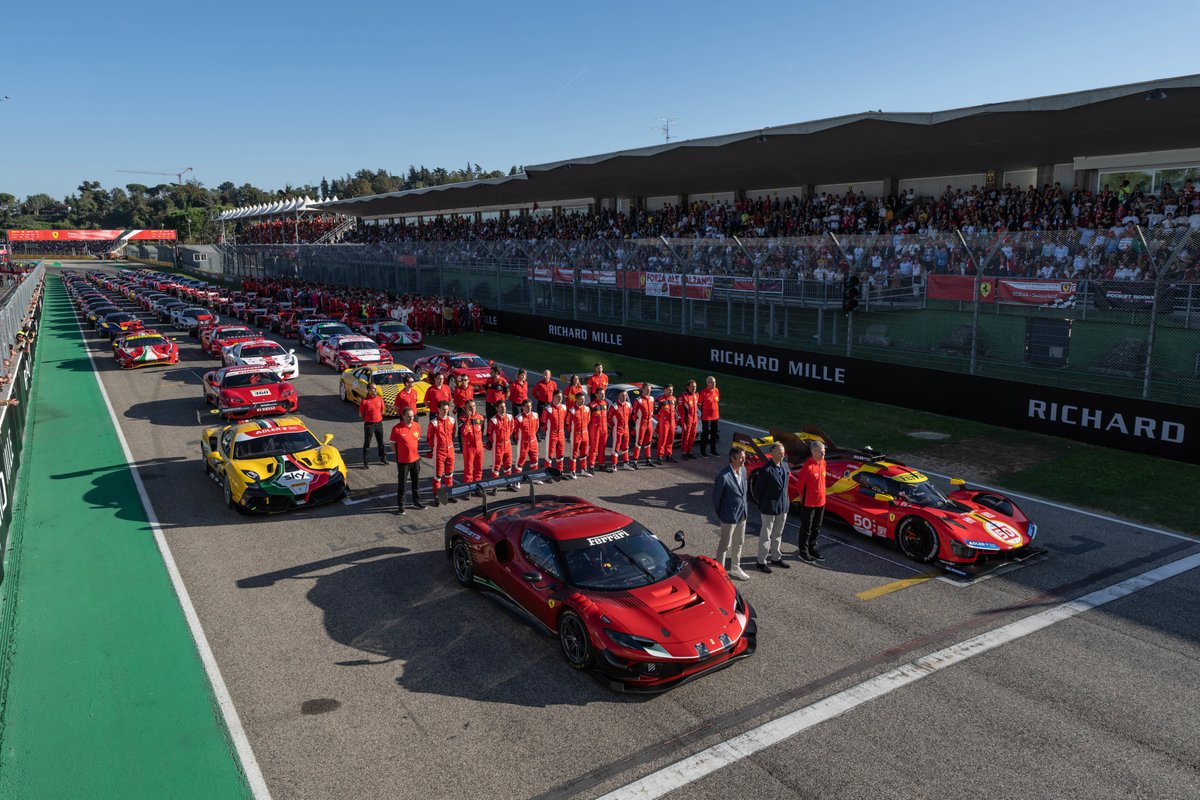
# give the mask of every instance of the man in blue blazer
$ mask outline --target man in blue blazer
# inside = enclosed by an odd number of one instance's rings
[[[747,455],[742,449],[732,448],[729,453],[729,464],[715,476],[712,499],[714,511],[720,523],[720,541],[716,556],[717,562],[723,565],[726,557],[730,558],[729,575],[736,579],[748,581],[749,577],[740,566],[742,548],[744,543],[747,518],[747,474],[744,464]]]

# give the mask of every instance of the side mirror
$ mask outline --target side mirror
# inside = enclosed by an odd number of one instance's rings
[[[962,488],[966,483],[964,479],[955,477],[952,477],[949,482],[953,486]]]
[[[225,461],[224,457],[218,452],[214,451],[210,455],[210,459],[215,463],[219,464]]]
[[[674,540],[680,544],[676,549],[681,549],[686,546],[686,542],[684,533],[681,529],[674,534]]]
[[[289,355],[295,355],[295,349],[289,349],[288,352]]]
[[[523,573],[523,579],[527,582],[532,583],[536,583],[542,579],[542,575],[539,573],[534,571]]]
[[[334,435],[328,433],[323,436],[323,445],[327,445],[334,439]]]
[[[883,493],[877,493],[873,496],[875,500],[882,503],[892,503],[895,499],[892,495]]]

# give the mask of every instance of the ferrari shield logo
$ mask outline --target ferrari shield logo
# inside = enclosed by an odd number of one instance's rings
[[[989,297],[992,291],[992,283],[985,281],[980,284],[980,293],[981,297],[985,298]]]

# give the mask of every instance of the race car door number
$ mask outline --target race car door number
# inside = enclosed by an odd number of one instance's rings
[[[853,519],[853,527],[861,533],[871,536],[883,537],[886,536],[886,527],[867,516],[862,514],[854,514]]]

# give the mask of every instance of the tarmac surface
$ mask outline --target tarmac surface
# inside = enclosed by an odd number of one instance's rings
[[[358,468],[361,431],[354,406],[337,399],[337,375],[293,342],[303,356],[299,413],[318,435],[332,432],[349,465],[353,496],[343,503],[272,517],[243,517],[226,508],[200,462],[200,433],[217,422],[201,399],[200,376],[218,365],[183,333],[179,366],[124,372],[115,367],[107,342],[88,334],[105,387],[269,788],[274,798],[389,797],[591,798],[602,796],[705,798],[1190,798],[1200,796],[1200,616],[1200,544],[1194,539],[1035,501],[1019,501],[1036,522],[1047,556],[968,583],[908,561],[894,549],[829,524],[824,531],[825,564],[813,567],[794,560],[795,528],[789,528],[784,551],[793,568],[766,576],[753,570],[753,541],[742,553],[752,579],[738,586],[759,612],[759,650],[751,659],[649,699],[621,695],[566,667],[555,640],[542,636],[488,598],[456,586],[442,546],[443,523],[460,505],[395,515],[395,466]],[[578,494],[629,514],[666,539],[677,529],[687,532],[687,552],[712,555],[717,542],[707,494],[722,457],[539,487],[544,493]],[[1041,628],[1027,621],[1116,584],[1118,592]],[[895,670],[918,670],[920,679],[871,681]],[[990,649],[960,643],[989,634]],[[409,364],[429,349],[396,356]],[[480,354],[504,362],[504,352]]]

